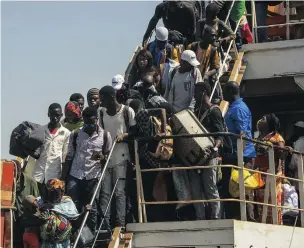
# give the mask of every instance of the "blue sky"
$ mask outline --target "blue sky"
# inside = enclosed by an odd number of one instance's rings
[[[47,110],[49,105],[54,102],[64,105],[72,93],[79,92],[86,95],[88,89],[94,87],[98,88],[111,83],[112,76],[119,73],[123,73],[136,46],[141,43],[144,32],[158,2],[154,1],[130,2],[111,2],[1,2],[1,57],[2,61],[1,76],[1,158],[9,158],[9,139],[12,129],[24,120],[42,124],[48,123]]]

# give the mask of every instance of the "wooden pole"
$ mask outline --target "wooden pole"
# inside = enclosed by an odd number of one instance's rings
[[[137,192],[138,210],[138,215],[139,223],[143,223],[142,208],[141,190],[141,186],[139,185],[143,182],[140,179],[140,173],[141,173],[139,164],[138,147],[138,141],[136,140],[134,140],[135,156],[135,160],[136,178]]]
[[[298,182],[299,194],[300,204],[300,206],[303,210],[304,206],[304,183],[302,182]],[[300,180],[304,180],[304,176],[303,169],[304,171],[303,159],[303,155],[298,155],[300,158],[300,166],[298,166],[298,177]],[[301,227],[304,227],[304,213],[302,210],[301,213]]]
[[[278,212],[277,201],[276,182],[276,177],[274,176],[270,176],[270,188],[271,200],[271,204],[275,205],[275,207],[272,207],[272,216],[273,224],[278,224]],[[269,172],[273,175],[275,175],[276,171],[275,170],[275,161],[274,154],[274,150],[271,146],[268,151],[269,165]]]
[[[240,194],[240,198],[241,202],[240,203],[241,219],[242,221],[246,221],[247,220],[246,207],[246,202],[245,204],[246,199],[245,195],[244,176],[244,170],[243,151],[243,142],[242,138],[238,138],[237,141],[237,156],[239,171],[239,182]]]

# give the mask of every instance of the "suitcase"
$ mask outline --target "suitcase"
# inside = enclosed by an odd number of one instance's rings
[[[200,137],[196,138],[180,138],[174,140],[174,153],[185,165],[192,166],[196,166],[205,165],[206,158],[204,158],[205,152],[205,148],[209,146],[214,146],[214,139],[211,137]],[[171,118],[172,124],[172,130],[174,135],[189,134],[197,134],[208,133],[208,132],[199,121],[194,114],[194,113],[189,110],[184,110],[176,114]]]

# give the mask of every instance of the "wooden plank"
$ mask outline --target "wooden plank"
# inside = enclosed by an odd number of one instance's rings
[[[119,247],[120,239],[121,229],[123,228],[119,227],[116,227],[114,230],[114,232],[112,236],[112,240],[109,244],[108,248],[117,248]]]
[[[126,234],[122,234],[122,240],[120,241],[119,248],[131,248],[132,246],[132,242],[133,234],[131,233],[124,233]]]
[[[239,52],[238,57],[233,66],[233,68],[228,81],[236,81],[237,84],[240,85],[242,81],[244,74],[244,73],[246,69],[246,65],[242,65],[243,58],[244,56],[244,52]],[[229,103],[223,100],[220,104],[220,108],[223,116],[225,115],[228,109],[229,105]]]

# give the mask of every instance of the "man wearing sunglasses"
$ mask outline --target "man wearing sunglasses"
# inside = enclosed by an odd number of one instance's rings
[[[71,197],[80,212],[89,203],[97,185],[99,177],[101,176],[102,167],[111,148],[112,144],[112,140],[110,134],[102,129],[98,124],[97,109],[94,107],[87,107],[82,113],[84,122],[84,126],[77,132],[73,131],[71,134],[67,158],[68,162],[65,167],[65,172],[62,178],[65,179],[67,174],[69,174],[67,180],[67,195]],[[94,232],[96,227],[97,217],[97,207],[94,201],[87,224],[89,228]]]

